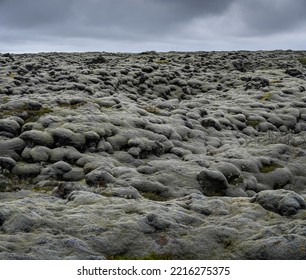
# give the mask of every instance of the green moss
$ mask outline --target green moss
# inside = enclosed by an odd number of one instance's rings
[[[126,214],[131,215],[135,214],[140,215],[144,214],[145,213],[141,210],[135,207],[132,207],[125,210],[125,212]]]
[[[28,115],[27,119],[25,120],[26,124],[28,122],[36,122],[40,117],[53,112],[53,110],[49,108],[42,108],[38,110],[28,110],[26,111]]]
[[[0,172],[0,174],[4,176],[8,179],[11,180],[11,181],[16,179],[17,181],[18,177],[17,176],[6,170],[1,169]]]
[[[268,92],[264,94],[260,99],[260,101],[265,102],[263,101],[270,100],[273,95],[273,93],[272,92]]]
[[[152,192],[141,192],[141,194],[144,198],[155,201],[167,201],[168,199],[159,195],[159,194]]]
[[[154,252],[153,252],[148,255],[140,257],[129,256],[124,254],[120,255],[121,254],[115,255],[113,255],[107,256],[108,261],[109,260],[173,260],[178,259],[178,258],[169,253],[158,254]]]
[[[148,112],[154,114],[159,114],[160,112],[160,111],[157,107],[153,106],[146,106],[144,109]]]
[[[55,186],[34,186],[32,189],[32,191],[36,192],[49,193],[53,191],[54,187]]]
[[[225,196],[226,192],[225,190],[214,190],[216,191],[203,192],[204,194],[205,195],[209,197],[212,197]]]
[[[5,96],[6,97],[2,97],[2,101],[5,102],[5,103],[9,101],[9,97]],[[0,89],[0,91],[1,91],[1,90]]]
[[[302,57],[297,60],[301,63],[301,64],[306,65],[306,57]]]
[[[283,168],[284,167],[276,163],[272,163],[270,164],[266,164],[261,167],[259,171],[262,173],[268,173],[273,171],[279,168]]]
[[[0,170],[0,174],[7,178],[11,183],[9,189],[9,191],[13,191],[23,189],[29,189],[32,187],[33,183],[32,184],[33,178],[21,178],[14,174],[5,170]],[[1,189],[1,185],[0,187]]]
[[[109,192],[101,192],[100,194],[105,197],[113,197],[113,194]]]
[[[30,110],[26,108],[19,108],[21,109],[8,110],[4,110],[2,113],[3,116],[10,116],[19,115],[23,113],[27,113],[27,118],[25,118],[25,123],[31,122],[35,122],[36,121],[42,116],[50,113],[54,111],[53,110],[49,108],[41,108],[37,110]]]
[[[16,75],[12,72],[10,72],[6,75],[9,77],[13,79],[15,76]]]
[[[244,179],[244,177],[242,176],[241,176],[228,180],[228,183],[236,187],[237,187],[241,184],[243,183]]]
[[[160,59],[156,61],[155,62],[155,63],[160,64],[169,64],[169,61],[165,59]]]
[[[250,126],[254,127],[258,126],[261,122],[260,120],[247,120],[246,124],[248,125],[246,126]]]
[[[270,84],[275,84],[282,83],[282,81],[280,80],[272,80],[271,79]]]

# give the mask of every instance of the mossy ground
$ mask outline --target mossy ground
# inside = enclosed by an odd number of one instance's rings
[[[301,63],[301,64],[306,65],[306,57],[302,57],[297,60]]]
[[[52,193],[53,189],[54,191],[54,186],[33,186],[31,190],[35,192],[48,193]]]
[[[3,97],[2,98],[2,102],[6,102],[5,103],[9,101],[9,97],[5,96]],[[0,89],[0,91],[1,91],[1,90]]]
[[[243,176],[239,176],[239,177],[234,178],[230,180],[228,180],[228,183],[234,186],[235,187],[237,187],[244,182],[244,178]]]
[[[178,258],[170,253],[156,254],[158,253],[153,252],[149,254],[144,256],[139,257],[124,255],[126,254],[118,255],[113,255],[107,256],[107,259],[110,260],[173,260],[178,259]]]
[[[166,201],[169,200],[165,197],[159,195],[159,194],[152,192],[141,192],[141,194],[144,198],[155,201]]]
[[[148,112],[154,114],[159,114],[160,112],[160,111],[157,107],[153,106],[146,106],[144,109]]]
[[[7,75],[8,77],[13,79],[16,75],[15,73],[11,72],[10,71]]]
[[[0,182],[0,192],[5,192],[7,187],[4,185],[3,186]]]
[[[270,84],[276,84],[281,83],[284,81],[280,80],[272,80],[271,79]]]
[[[246,126],[251,126],[255,128],[257,126],[262,122],[258,120],[247,120],[246,124],[248,125]]]
[[[155,62],[155,63],[160,64],[169,64],[170,62],[168,60],[164,59],[160,59],[156,61]]]
[[[1,170],[0,168],[0,175],[2,175],[10,181],[9,186],[5,187],[0,185],[0,192],[9,191],[14,191],[22,189],[28,189],[32,188],[33,184],[33,178],[21,178],[14,174],[5,170]]]
[[[260,168],[259,172],[260,171],[262,173],[268,173],[273,171],[279,168],[283,168],[283,166],[279,164],[275,163],[272,163],[264,165]]]
[[[260,99],[260,101],[264,102],[265,101],[270,100],[272,98],[273,94],[272,92],[268,92],[264,94]]]
[[[87,103],[85,102],[78,102],[80,103],[72,104],[60,103],[57,105],[61,108],[66,108],[71,109],[73,110],[78,108],[84,105],[85,104]]]
[[[34,122],[36,122],[40,117],[53,112],[54,111],[50,108],[41,108],[36,110],[32,110],[25,108],[20,108],[22,109],[7,110],[3,110],[0,114],[0,118],[11,116],[18,116],[23,114],[24,113],[28,114],[26,115],[28,116],[24,118],[25,123]]]

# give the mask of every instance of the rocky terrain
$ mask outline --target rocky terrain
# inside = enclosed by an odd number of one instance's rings
[[[290,51],[256,52],[234,52],[163,53],[147,52],[138,54],[76,53],[0,54],[0,259],[306,259],[306,52]]]

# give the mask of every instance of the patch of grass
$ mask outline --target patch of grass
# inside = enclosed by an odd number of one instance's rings
[[[159,114],[160,112],[160,110],[155,106],[147,106],[143,109],[150,113],[155,114]]]
[[[7,170],[0,168],[0,174],[7,178],[10,182],[10,184],[6,190],[1,190],[3,191],[7,191],[11,192],[13,191],[17,191],[21,189],[30,189],[32,185],[33,178],[28,178],[30,177],[25,178],[21,178],[16,175],[12,173]],[[1,189],[1,185],[0,187]]]
[[[109,192],[104,192],[104,191],[100,193],[102,196],[107,197],[113,197],[114,195],[113,194]]]
[[[243,183],[244,179],[244,178],[241,174],[241,176],[228,180],[228,183],[236,187],[237,187],[241,184]]]
[[[268,173],[273,171],[279,168],[283,168],[283,166],[276,163],[269,163],[271,164],[266,164],[262,166],[259,170],[261,173]]]
[[[153,252],[148,255],[140,257],[132,257],[124,254],[120,255],[121,254],[115,255],[113,255],[107,256],[108,261],[109,260],[172,260],[179,259],[170,253],[156,254],[158,253]]]
[[[250,126],[254,127],[258,126],[261,122],[260,120],[247,120],[246,124],[248,125],[246,126]]]
[[[273,93],[272,92],[268,92],[264,94],[260,99],[260,101],[265,102],[263,101],[270,100],[273,95]]]
[[[4,102],[8,102],[9,101],[9,97],[5,96],[6,97],[2,97],[2,101]]]
[[[306,57],[302,57],[297,60],[302,64],[306,66]]]
[[[141,215],[145,213],[144,212],[136,207],[132,207],[134,206],[131,207],[127,209],[125,209],[125,213],[130,215],[135,214]]]
[[[160,60],[156,60],[155,63],[160,64],[169,64],[170,62],[166,59],[158,59]]]
[[[40,117],[49,113],[53,112],[53,110],[49,108],[41,108],[36,110],[32,110],[25,108],[19,108],[21,109],[8,110],[4,110],[2,113],[3,116],[13,116],[17,115],[17,116],[25,112],[26,114],[27,112],[27,118],[24,119],[25,123],[37,121]]]
[[[225,196],[226,192],[225,190],[216,190],[214,191],[207,191],[203,192],[204,195],[210,197],[216,197]]]
[[[14,74],[16,73],[10,72],[7,74],[8,77],[13,79],[16,75]]]
[[[271,79],[270,84],[274,84],[281,83],[284,81],[278,80],[272,80]]]
[[[48,193],[52,193],[52,191],[53,191],[55,187],[53,186],[34,186],[32,189],[32,191],[37,192]]]
[[[53,112],[53,110],[49,108],[42,108],[38,110],[28,110],[26,111],[28,115],[27,119],[25,120],[26,124],[28,122],[35,122],[42,116]]]
[[[150,192],[141,192],[141,194],[144,198],[155,201],[167,201],[168,199],[157,194],[158,193]]]

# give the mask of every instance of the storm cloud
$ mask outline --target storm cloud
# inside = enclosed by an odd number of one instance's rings
[[[159,51],[180,50],[210,50],[291,48],[296,49],[305,48],[306,39],[306,1],[302,0],[199,0],[67,0],[0,0],[0,52],[72,51],[140,51],[154,49]]]

